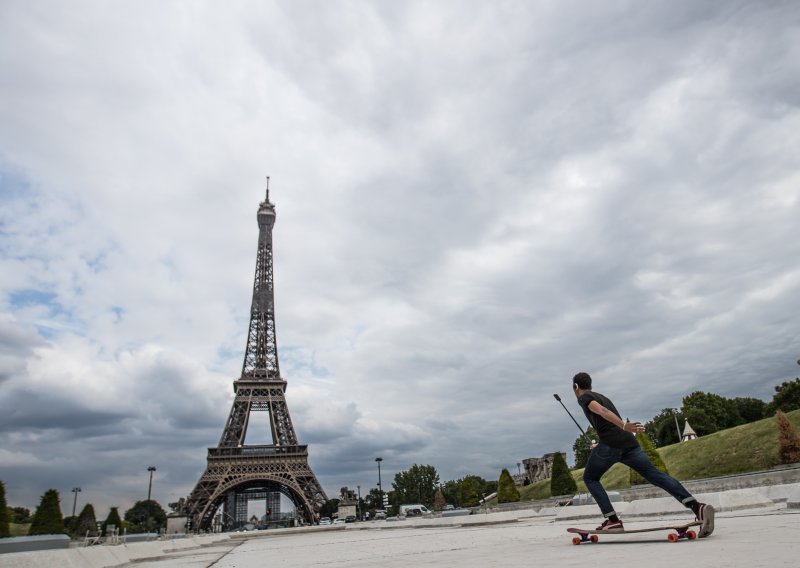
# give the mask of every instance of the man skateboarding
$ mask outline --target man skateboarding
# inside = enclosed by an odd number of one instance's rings
[[[709,536],[714,530],[714,510],[712,506],[698,502],[676,479],[657,469],[640,446],[634,434],[645,431],[641,422],[630,422],[624,421],[611,400],[599,393],[592,391],[592,380],[589,374],[581,372],[573,377],[573,388],[575,395],[587,418],[596,431],[600,440],[593,448],[584,471],[583,479],[587,488],[600,508],[605,518],[604,522],[596,529],[600,531],[623,530],[623,524],[614,510],[609,498],[600,480],[604,473],[615,464],[620,462],[633,469],[652,485],[662,488],[692,511],[700,523],[699,538]]]

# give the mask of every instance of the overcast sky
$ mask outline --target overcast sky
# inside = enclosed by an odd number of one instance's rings
[[[10,505],[35,508],[47,488],[60,490],[64,515],[72,513],[72,487],[81,486],[78,508],[91,501],[101,519],[114,504],[123,511],[147,495],[149,465],[156,466],[152,496],[165,505],[189,493],[205,469],[207,447],[218,444],[242,367],[257,247],[256,211],[270,175],[270,197],[277,207],[274,250],[279,358],[294,427],[329,498],[345,485],[367,491],[377,483],[376,456],[382,456],[384,486],[413,463],[434,465],[443,481],[474,473],[493,480],[525,458],[571,449],[578,430],[551,395],[559,392],[576,418],[585,423],[569,387],[574,373],[587,370],[629,419],[646,420],[695,390],[770,400],[775,385],[798,376],[800,351],[800,6],[795,2],[595,1],[509,2],[313,2],[9,1],[0,2],[0,471]]]

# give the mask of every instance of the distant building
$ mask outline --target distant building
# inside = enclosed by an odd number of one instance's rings
[[[683,442],[695,439],[699,436],[696,433],[689,424],[688,419],[685,419],[685,425],[682,436],[681,441]]]
[[[349,516],[356,516],[358,499],[355,491],[351,490],[346,487],[342,487],[340,490],[340,499],[338,507],[338,519],[345,519]]]
[[[527,458],[522,461],[525,469],[525,477],[532,483],[552,477],[552,469],[555,453],[549,453],[539,458]],[[562,454],[566,461],[566,454],[562,452]]]

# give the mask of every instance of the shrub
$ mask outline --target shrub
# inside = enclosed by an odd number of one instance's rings
[[[654,445],[647,434],[642,433],[636,434],[636,438],[640,445],[657,469],[665,473],[669,473],[665,463],[657,451]],[[639,474],[635,470],[631,469],[630,472],[630,485],[644,484],[648,482]]]
[[[497,494],[498,503],[516,502],[520,500],[520,494],[513,479],[507,469],[503,469],[499,478]]]
[[[86,504],[77,519],[74,533],[76,537],[81,538],[87,536],[97,536],[97,525],[95,512],[92,504]]]
[[[138,533],[145,532],[149,532],[166,526],[166,514],[162,507],[154,500],[146,500],[142,501],[137,501],[132,508],[125,512],[125,521],[131,525],[130,532]]]
[[[39,505],[34,515],[33,520],[28,533],[30,535],[63,534],[65,533],[63,518],[60,508],[60,501],[58,492],[53,489],[49,489],[42,497]]]
[[[122,529],[122,520],[119,515],[118,508],[113,506],[110,511],[108,516],[102,525],[102,529],[103,535],[108,536],[107,531],[108,526],[112,525],[118,530]]]
[[[577,492],[577,485],[570,472],[563,454],[560,452],[555,452],[552,469],[551,484],[551,496],[572,495]]]
[[[793,425],[782,411],[778,410],[776,416],[778,432],[779,453],[780,463],[785,464],[800,462],[800,436]]]

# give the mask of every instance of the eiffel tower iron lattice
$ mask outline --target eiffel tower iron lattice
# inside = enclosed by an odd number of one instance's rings
[[[273,271],[273,250],[272,231],[276,218],[275,206],[269,200],[269,178],[267,178],[266,200],[259,204],[257,215],[259,234],[249,329],[241,376],[233,382],[235,396],[229,416],[217,447],[208,449],[207,468],[189,496],[184,510],[196,531],[213,529],[215,513],[222,507],[224,512],[220,519],[223,529],[236,528],[246,522],[246,499],[269,492],[281,492],[293,502],[298,516],[312,523],[327,498],[309,465],[307,446],[299,444],[290,416],[285,397],[287,383],[280,375],[276,337]],[[273,444],[247,445],[246,438],[249,423],[253,412],[267,414]]]

